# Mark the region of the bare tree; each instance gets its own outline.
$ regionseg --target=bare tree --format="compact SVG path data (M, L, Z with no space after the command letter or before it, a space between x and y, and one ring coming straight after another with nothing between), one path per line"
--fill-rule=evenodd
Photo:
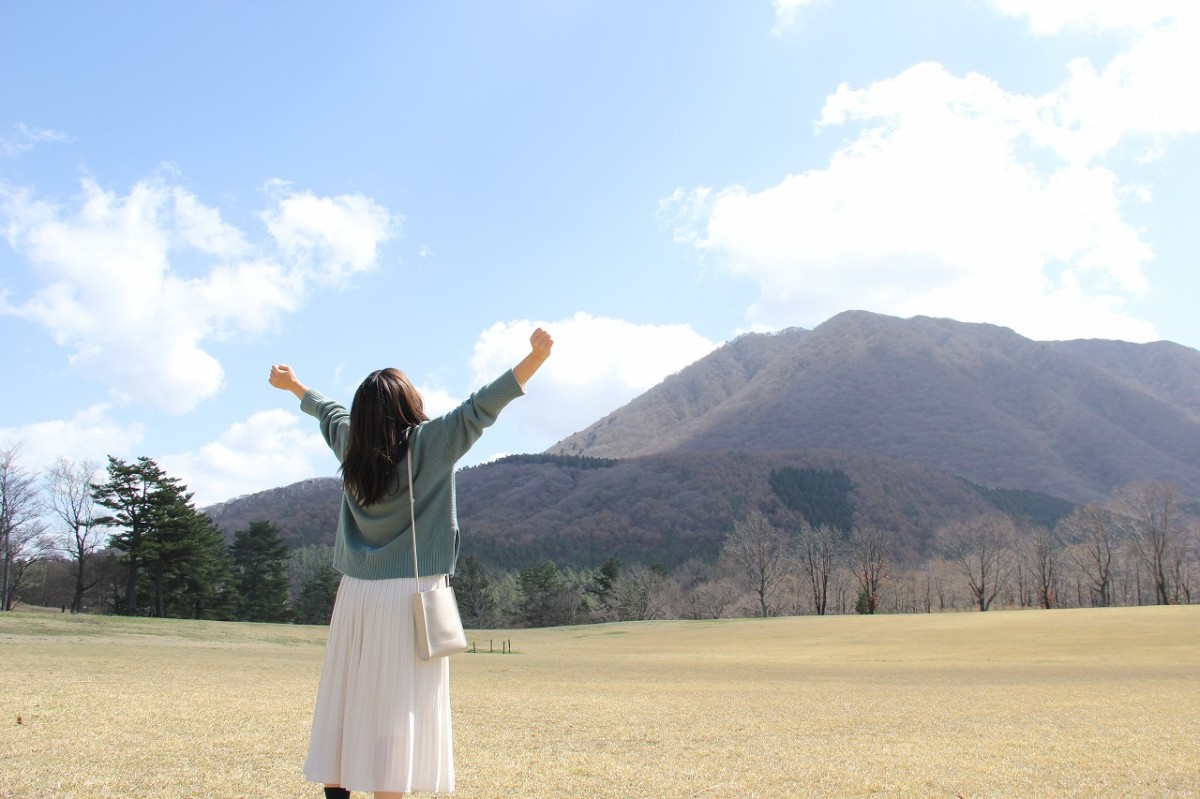
M731 566L728 562L711 565L696 559L689 559L671 573L677 589L675 599L679 617L691 619L721 619L738 598L740 591L734 579L727 573Z
M938 585L939 579L936 570L936 563L928 561L922 566L919 582L919 591L918 595L921 609L926 613L932 613L933 599L936 593L939 598L940 609L944 609L943 589Z
M47 548L43 535L44 527L39 518L42 510L36 476L25 470L18 462L19 443L0 448L0 554L3 560L0 575L0 610L11 610L15 598L29 567L42 558Z
M722 618L726 613L736 602L739 594L739 590L733 580L723 576L715 576L711 580L694 587L688 600L695 614L691 618L717 619Z
M1179 491L1175 485L1162 481L1148 481L1121 487L1114 492L1112 500L1118 521L1132 543L1139 560L1147 571L1154 586L1157 604L1170 604L1172 595L1170 554L1182 536Z
M840 552L842 535L837 529L829 525L821 525L815 528L802 522L797 554L797 558L803 572L807 576L812 593L813 607L815 615L825 615L829 604L829 584L835 570Z
M762 513L754 511L736 525L733 531L726 539L722 553L740 568L749 587L758 598L761 614L764 618L770 614L769 599L777 585L786 573L788 565L788 540L784 533L770 523Z
M669 592L670 586L668 573L660 566L637 566L632 569L621 572L614 583L613 590L618 619L624 621L634 620L639 621L667 618L670 614Z
M861 590L859 602L857 606L862 613L873 614L879 609L881 588L884 582L892 576L893 561L891 536L882 529L873 525L856 528L851 532L849 554L849 566Z
M1120 530L1110 511L1096 505L1086 505L1077 508L1059 524L1060 535L1073 545L1070 550L1072 559L1089 581L1093 605L1106 608L1113 604L1113 571L1120 544Z
M1172 547L1170 552L1173 575L1174 596L1177 603L1192 604L1193 600L1198 567L1200 567L1200 520L1190 516L1186 521L1180 536Z
M95 585L95 577L89 581L89 561L102 539L102 528L95 523L96 516L92 490L92 484L98 472L98 465L88 459L76 464L60 456L46 476L47 490L50 509L60 524L59 534L54 547L67 554L73 565L74 577L74 588L71 610L74 614L83 610L83 595Z
M925 568L925 575L928 593L930 597L930 610L932 610L933 598L936 597L939 612L957 608L957 580L951 578L950 574L957 574L960 570L948 561L941 558L934 558L927 561Z
M1058 589L1062 556L1062 549L1058 537L1050 530L1044 527L1036 527L1028 531L1022 542L1021 549L1030 579L1033 593L1033 603L1047 609L1054 607L1058 602Z
M1006 584L1011 570L1011 549L1015 531L1011 520L1005 516L994 514L976 517L964 523L945 527L938 532L937 537L940 549L966 580L979 610L985 613Z

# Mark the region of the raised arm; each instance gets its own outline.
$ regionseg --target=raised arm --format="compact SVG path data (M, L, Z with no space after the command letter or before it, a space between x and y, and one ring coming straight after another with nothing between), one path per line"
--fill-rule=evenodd
M530 337L531 351L524 359L513 368L514 375L523 388L533 375L537 371L550 355L553 344L550 334L538 327Z
M268 382L275 388L291 392L299 399L303 400L305 394L308 390L306 386L299 381L291 367L287 365L272 365Z

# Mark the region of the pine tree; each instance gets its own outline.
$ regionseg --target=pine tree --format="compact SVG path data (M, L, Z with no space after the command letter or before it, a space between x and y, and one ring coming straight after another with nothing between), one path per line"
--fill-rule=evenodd
M555 626L572 623L577 615L582 599L578 592L572 589L552 560L544 560L523 569L518 578L521 594L521 614L528 625L534 627Z
M476 629L490 626L495 620L497 603L492 590L491 579L481 561L475 555L467 555L463 559L453 578L453 583L460 613L465 624Z
M237 531L231 548L239 596L237 616L241 621L280 622L290 620L291 614L288 604L288 548L280 536L279 528L268 521L254 521L244 530Z
M294 610L294 620L300 624L326 624L330 622L340 578L338 572L327 563L323 563L310 571L301 585Z
M227 608L232 590L229 574L230 564L223 537L214 524L194 507L191 494L177 478L170 477L150 458L144 456L131 464L109 456L107 481L93 486L94 501L112 512L96 520L97 524L117 529L109 536L109 546L121 552L119 560L126 570L124 613L138 614L143 597L152 599L154 615L160 617L228 618Z
M108 545L121 553L120 562L126 569L126 591L124 599L124 612L132 616L138 612L138 590L141 571L150 559L167 557L163 542L151 542L158 524L165 519L165 506L172 501L177 482L166 475L151 458L142 456L132 465L109 455L107 482L93 486L93 498L98 505L108 509L112 512L97 519L97 524L118 529L110 535Z
M200 619L232 620L235 616L237 599L236 580L233 559L219 527L205 514L194 512L188 520L188 538L190 545L187 558L172 575L172 602L169 609L170 615Z
M611 607L614 587L621 574L621 564L619 559L615 557L609 557L598 571L595 582L597 596L602 606Z
M168 603L171 607L173 616L192 615L186 611L187 601L178 595L187 594L187 578L207 554L202 530L196 518L198 513L190 502L191 497L176 480L163 474L159 482L160 489L153 493L152 523L142 538L142 564L152 587L155 616L161 618L168 616Z

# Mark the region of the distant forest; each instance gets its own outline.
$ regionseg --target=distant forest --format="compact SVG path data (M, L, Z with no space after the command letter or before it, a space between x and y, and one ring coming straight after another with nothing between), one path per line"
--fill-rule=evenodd
M619 620L842 613L907 613L996 608L1192 603L1200 586L1200 518L1174 485L1156 480L1120 488L1105 504L1075 505L1037 492L988 488L921 467L836 454L679 453L621 461L557 456L519 456L462 471L460 501L464 547L453 582L464 618L475 627L543 626ZM145 457L132 464L110 458L107 479L99 483L85 463L58 471L43 488L62 513L54 535L29 522L10 527L2 607L24 602L79 610L197 618L325 623L340 579L331 566L331 537L342 492L338 480L315 480L199 511L184 486ZM7 452L6 498L32 505L38 500L33 477L12 466L15 453ZM274 520L298 515L305 526L286 531Z
M848 531L856 522L880 525L892 531L899 551L914 559L925 556L937 525L995 509L1031 525L1052 527L1074 509L1073 503L1034 491L990 488L921 467L866 456L854 457L831 453L772 455L740 453L678 453L626 460L540 454L511 456L459 472L458 502L464 552L497 569L518 569L544 558L568 568L591 568L614 556L626 563L677 565L694 558L714 562L732 525L751 510L758 510L783 527L794 526L797 519ZM320 478L238 499L205 510L228 535L259 519L271 519L289 547L332 544L342 486L337 478Z

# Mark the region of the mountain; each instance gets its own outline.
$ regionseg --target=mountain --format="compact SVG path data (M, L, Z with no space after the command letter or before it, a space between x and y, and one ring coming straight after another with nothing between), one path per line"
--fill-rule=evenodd
M791 329L774 334L742 336L674 375L613 413L553 446L549 453L609 458L630 458L664 453L832 451L863 454L928 466L987 486L1033 490L1081 502L1100 500L1121 484L1150 478L1170 480L1192 499L1200 498L1200 352L1168 342L1141 344L1095 340L1036 342L1001 327L922 317L902 319L851 310L811 330Z
M1200 497L1200 352L1169 343L1134 344L1112 341L1034 342L1003 328L920 317L906 320L848 311L813 329L742 336L671 377L623 407L539 455L514 456L459 472L458 505L464 552L477 554L489 565L511 569L545 558L574 567L595 567L613 555L628 563L657 561L670 568L691 557L712 560L735 522L751 509L763 512L777 524L793 530L799 516L840 526L874 524L889 530L905 557L924 558L937 527L996 509L1030 523L1051 526L1077 503L1101 500L1117 485L1150 478L1170 479L1193 502ZM275 522L291 546L333 541L341 481L326 477L256 494L205 509L229 536L258 518Z

